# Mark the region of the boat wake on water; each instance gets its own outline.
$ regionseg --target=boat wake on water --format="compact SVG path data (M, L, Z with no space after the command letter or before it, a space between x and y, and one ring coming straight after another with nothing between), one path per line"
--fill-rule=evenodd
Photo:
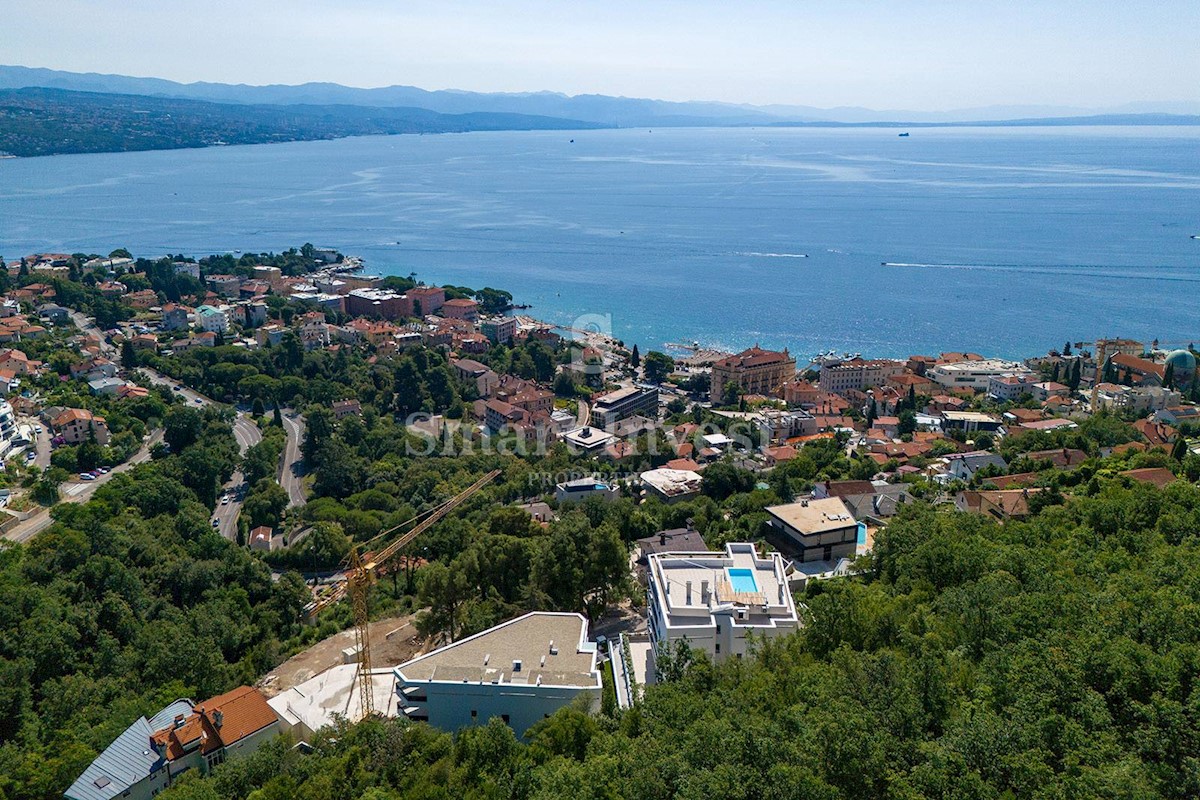
M778 258L799 259L808 258L808 254L796 253L785 253L759 252L752 251L748 252L737 252L732 255L746 257L769 258Z
M1200 276L1194 277L1176 272L1170 267L1162 267L1158 269L1173 270L1165 274L1146 274L1146 265L1057 264L1046 264L950 263L892 262L883 261L880 266L902 268L920 268L1009 272L1052 275L1068 275L1080 277L1099 277L1111 279L1144 280L1155 280L1179 282L1200 282Z

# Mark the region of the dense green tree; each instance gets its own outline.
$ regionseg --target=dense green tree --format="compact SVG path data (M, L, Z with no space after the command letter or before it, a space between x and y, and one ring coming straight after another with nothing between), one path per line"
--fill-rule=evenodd
M669 355L656 351L650 351L643 358L644 374L647 381L653 383L662 383L674 369L674 361Z

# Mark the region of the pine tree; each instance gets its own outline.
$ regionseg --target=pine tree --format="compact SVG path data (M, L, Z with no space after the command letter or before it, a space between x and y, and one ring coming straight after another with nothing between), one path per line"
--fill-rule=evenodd
M917 409L916 401L915 386L910 384L908 395L908 399L907 408L910 410L915 412Z
M1060 362L1055 362L1052 372L1051 379L1054 383L1055 382L1059 381L1060 375Z
M278 401L273 402L273 424L279 427L283 427L283 421Z
M1064 345L1062 356L1070 356L1072 352L1071 345L1070 341L1067 341Z
M1175 389L1174 363L1169 363L1165 366L1163 381L1163 386L1167 389Z
M634 344L631 354L630 361L631 366L636 370L640 365L641 360L639 350L637 344Z
M1188 449L1186 440L1182 435L1178 435L1171 452L1171 457L1178 462L1182 462L1188 453Z

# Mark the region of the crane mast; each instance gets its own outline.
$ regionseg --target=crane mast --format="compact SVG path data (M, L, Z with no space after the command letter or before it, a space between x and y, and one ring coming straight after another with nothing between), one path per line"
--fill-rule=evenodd
M350 555L350 569L347 575L347 590L350 595L354 617L355 641L359 654L357 676L360 700L364 718L375 714L373 692L370 674L371 665L370 650L369 607L368 600L369 588L379 570L388 566L399 551L500 475L502 471L498 469L489 472L466 489L433 510L411 529L389 544L368 562L363 560L358 547L353 548ZM373 536L372 541L382 538L409 524L410 520Z

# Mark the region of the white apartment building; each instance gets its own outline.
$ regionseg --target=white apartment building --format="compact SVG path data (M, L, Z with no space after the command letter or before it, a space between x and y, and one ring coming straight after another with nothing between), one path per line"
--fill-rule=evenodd
M988 391L991 378L1008 376L1032 378L1033 373L1020 363L994 359L984 359L936 365L928 374L931 379L948 389L967 388L979 391Z
M196 325L201 331L222 334L228 332L229 318L225 310L209 305L202 305L196 309Z
M836 364L822 366L819 373L818 385L821 391L828 393L838 393L853 390L862 391L869 388L884 385L889 377L903 374L906 362L887 359L874 359L870 360L854 359Z
M798 629L800 620L789 588L782 556L776 552L760 558L752 543L728 543L724 552L659 553L648 556L648 629L653 646L661 643L670 646L684 639L690 647L703 651L714 661L743 656L748 650L747 634L770 637L786 635Z
M499 717L519 735L582 695L593 706L598 705L602 685L595 644L588 640L588 622L582 615L571 613L533 612L420 656L395 668L396 684L401 712L410 719L424 721L450 733L471 725L485 725L492 717Z
M987 392L989 396L1000 402L1012 402L1024 395L1032 395L1034 390L1033 375L1002 375L989 377Z

